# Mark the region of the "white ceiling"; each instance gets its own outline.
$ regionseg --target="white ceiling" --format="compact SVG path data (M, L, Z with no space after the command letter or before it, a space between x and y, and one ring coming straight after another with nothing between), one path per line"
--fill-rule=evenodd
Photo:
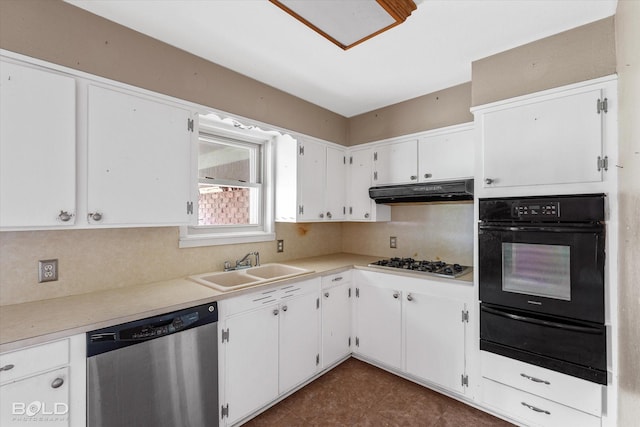
M348 50L344 51L265 0L65 0L70 3L111 20L340 114L349 117L466 82L471 80L471 62L478 59L615 14L617 0L417 0L418 8L403 24Z

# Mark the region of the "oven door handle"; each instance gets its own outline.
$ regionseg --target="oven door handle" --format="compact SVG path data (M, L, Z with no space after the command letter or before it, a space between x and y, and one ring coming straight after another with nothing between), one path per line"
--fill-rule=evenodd
M601 334L602 332L600 329L586 326L574 325L539 319L507 312L489 307L481 306L481 310L495 315L508 318L514 320L543 326L572 331L591 334Z
M577 224L569 226L565 225L537 225L533 226L529 225L515 225L491 224L479 223L479 230L488 231L517 232L546 232L569 233L585 233L602 232L603 228L602 224Z

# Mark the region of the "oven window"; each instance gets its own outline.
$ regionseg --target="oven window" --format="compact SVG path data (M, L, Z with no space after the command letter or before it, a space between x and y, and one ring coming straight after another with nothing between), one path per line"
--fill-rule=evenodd
M570 274L570 246L518 243L502 243L502 287L504 291L545 297L569 301L571 297Z

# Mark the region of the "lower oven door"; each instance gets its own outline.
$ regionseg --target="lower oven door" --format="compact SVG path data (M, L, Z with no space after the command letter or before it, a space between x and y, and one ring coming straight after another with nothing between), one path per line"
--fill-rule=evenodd
M479 227L479 279L480 301L550 315L601 323L605 321L604 296L605 229L603 224L542 224L536 225L481 223Z
M606 329L604 325L594 324L547 316L482 303L480 314L480 349L567 374L601 384L607 384L606 337Z

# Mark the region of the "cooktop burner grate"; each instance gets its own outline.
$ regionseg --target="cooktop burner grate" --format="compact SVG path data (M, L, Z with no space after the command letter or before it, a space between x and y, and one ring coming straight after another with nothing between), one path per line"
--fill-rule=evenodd
M383 259L367 265L373 267L394 270L400 269L415 272L442 277L456 278L469 272L471 267L458 264L450 264L443 261L417 260L410 258L403 258L393 257L395 258Z

